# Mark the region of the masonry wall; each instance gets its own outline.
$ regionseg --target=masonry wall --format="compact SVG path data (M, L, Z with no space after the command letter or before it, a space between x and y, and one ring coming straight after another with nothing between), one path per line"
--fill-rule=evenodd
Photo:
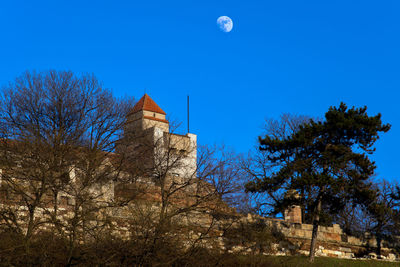
M178 231L180 241L189 244L207 232L207 238L201 238L202 245L208 248L235 253L258 253L280 255L288 255L299 254L308 255L309 251L312 232L312 225L308 224L293 223L282 220L262 217L254 215L241 216L220 203L219 210L223 216L216 217L211 212L206 212L207 206L202 210L194 210L176 217L173 223ZM98 225L103 219L110 222L96 229L96 234L103 232L125 239L132 238L132 231L135 231L135 227L145 227L144 223L137 225L135 221L143 214L153 215L156 221L160 210L159 199L156 195L157 190L154 186L152 193L140 200L134 202L134 206L129 206L117 208L109 208L103 209L93 222L88 221L88 225ZM343 258L361 258L365 256L376 259L377 240L372 236L366 234L363 239L345 235L339 225L334 225L330 227L319 226L316 256L323 256ZM284 237L272 245L272 249L262 249L252 241L240 242L233 246L226 246L230 242L229 237L225 236L225 231L230 228L234 228L240 225L249 225L260 222L268 229L273 229ZM382 259L395 261L400 259L394 248L400 245L400 241L392 244L382 243ZM63 203L59 209L58 220L69 220L74 216L67 203ZM45 217L51 209L37 209L36 216ZM175 199L176 203L172 206L180 207L191 203L184 203L179 199ZM54 227L50 224L44 224L39 228L51 231ZM27 213L27 209L19 205L21 214ZM208 207L216 211L215 204ZM84 239L85 233L81 232L79 234ZM247 234L240 231L239 235ZM63 231L68 232L68 227Z
M363 258L361 257L377 258L376 252L377 246L377 242L376 238L367 233L361 238L346 235L337 223L330 227L320 226L318 230L316 256L323 256L343 258ZM292 254L294 251L299 254L309 255L309 251L313 225L309 224L294 223L282 220L262 217L249 214L246 218L242 217L242 222L253 223L257 220L260 220L270 227L275 229L282 233L286 240L275 245L275 255L285 255ZM400 237L398 237L396 242L391 244L383 241L381 245L381 258L389 260L400 260L399 255L395 248L400 246Z

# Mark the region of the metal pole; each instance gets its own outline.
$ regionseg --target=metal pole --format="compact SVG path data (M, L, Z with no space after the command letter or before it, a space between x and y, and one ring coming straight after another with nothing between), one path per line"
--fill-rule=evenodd
M187 121L188 133L190 133L189 122L189 95L187 95Z

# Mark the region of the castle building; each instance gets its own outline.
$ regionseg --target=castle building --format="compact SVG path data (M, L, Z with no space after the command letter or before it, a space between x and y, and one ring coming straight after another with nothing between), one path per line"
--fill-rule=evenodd
M170 131L170 124L166 117L166 113L151 99L149 95L145 94L136 104L128 115L124 131L124 138L127 138L127 142L129 149L135 156L134 158L141 160L141 166L145 161L148 168L168 167L171 175L178 177L190 177L194 175L196 171L197 162L197 135L189 133L185 135L176 134ZM145 157L144 159L138 157L138 153ZM176 166L171 166L173 161ZM179 157L179 163L176 161Z
M136 169L141 168L132 176L137 175L135 181L136 185L132 184L130 186L137 186L138 182L157 184L153 178L158 174L163 173L167 180L183 183L196 178L197 162L197 135L189 133L185 135L176 134L170 131L170 124L166 117L166 113L161 109L149 95L145 94L136 104L128 114L124 129L124 133L116 149L115 153L110 153L102 164L105 168L109 167L113 169L114 159L120 157L127 157L125 161ZM100 202L108 202L112 201L121 194L130 185L125 182L121 183L116 178L105 183L92 183L90 189L91 193L99 192L96 198ZM59 202L59 207L68 209L75 204L75 196L65 192L60 192L57 197L57 202ZM79 172L78 167L71 166L67 175L74 185L79 178ZM0 200L10 198L6 201L11 201L12 196L8 194L2 193L5 189L0 191ZM114 174L114 176L119 177L128 176L123 173L128 170L123 170L120 175ZM2 171L0 168L0 186L2 183ZM21 184L25 182L22 178ZM45 196L49 198L52 196Z

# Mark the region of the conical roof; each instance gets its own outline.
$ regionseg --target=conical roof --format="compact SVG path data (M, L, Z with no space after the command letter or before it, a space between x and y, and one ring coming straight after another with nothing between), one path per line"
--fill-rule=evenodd
M144 95L136 104L133 108L131 113L135 113L139 111L144 110L159 113L166 115L166 114L147 94L144 94Z

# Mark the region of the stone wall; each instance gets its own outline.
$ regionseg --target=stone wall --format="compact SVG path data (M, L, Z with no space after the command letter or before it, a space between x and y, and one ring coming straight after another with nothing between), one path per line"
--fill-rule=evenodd
M328 227L324 226L320 226L318 230L316 252L316 256L323 256L345 258L361 258L365 257L372 258L377 258L377 241L375 237L367 233L362 238L346 235L338 224ZM283 220L262 217L250 214L241 220L247 223L253 223L257 220L262 221L271 228L274 228L284 235L285 239L274 246L276 255L284 255L296 253L301 254L308 255L309 253L313 225L309 224L294 223ZM400 260L400 256L396 248L400 248L400 237L397 237L397 242L393 243L388 243L382 240L380 258L390 260Z
M195 210L176 216L173 222L175 234L179 235L179 240L191 245L197 239L201 240L202 245L211 249L217 249L231 253L287 255L299 254L308 255L312 233L312 225L288 222L284 220L269 218L249 214L245 216L235 213L226 206L223 210L221 205L219 217L211 212ZM132 233L136 231L141 232L144 226L149 227L154 227L137 221L144 214L148 216L153 216L156 222L160 209L159 201L154 198L145 198L128 206L102 209L100 213L95 216L96 220L87 222L95 232L91 233L100 235L104 232L124 239L135 238ZM377 258L376 252L377 242L373 236L367 234L362 238L345 235L338 224L329 227L319 226L316 250L316 256L322 256L344 258ZM383 242L380 257L385 260L400 261L399 254L395 251L396 246L400 247L400 242L390 244ZM61 221L69 221L74 215L69 205L61 205L57 219ZM20 210L21 220L17 222L23 226L27 210L23 205L13 207ZM51 208L37 210L36 216L44 219L52 212ZM232 241L230 236L226 235L227 229L238 229L237 234L238 240ZM52 230L54 226L50 223L43 223L40 230ZM251 233L242 228L250 225L261 225L261 227L250 228ZM63 233L68 233L69 229L68 224L63 224ZM275 236L261 234L265 230L274 232ZM79 233L84 241L85 233L80 229ZM182 207L183 203L179 201L177 208ZM277 232L281 237L276 237Z

